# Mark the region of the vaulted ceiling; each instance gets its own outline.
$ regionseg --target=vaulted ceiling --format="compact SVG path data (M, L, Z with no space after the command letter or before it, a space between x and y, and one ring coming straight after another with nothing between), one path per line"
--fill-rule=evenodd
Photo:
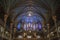
M15 19L19 17L17 16L19 16L23 13L29 10L31 10L35 12L41 16L45 21L48 21L53 14L54 16L56 9L57 11L57 7L59 3L59 0L0 0L0 11L1 9L0 14L0 20L1 18L4 22L4 16L6 13L8 17L7 20L8 23L13 20L17 20Z

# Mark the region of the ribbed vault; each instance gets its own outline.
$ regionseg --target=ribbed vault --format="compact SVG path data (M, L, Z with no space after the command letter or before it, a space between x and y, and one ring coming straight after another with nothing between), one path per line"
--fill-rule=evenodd
M46 18L46 15L50 15L50 13L49 12L51 12L51 10L53 7L51 8L51 5L50 4L51 4L51 2L53 3L52 5L56 2L53 2L53 1L48 1L48 0L4 0L5 1L1 0L1 4L3 4L2 6L3 6L4 9L5 10L6 14L11 15L12 19L15 19L18 15L20 15L22 12L26 11L24 9L29 6L33 6L33 8L35 8L35 10L38 14L42 15L42 17L45 17L45 19L48 19ZM23 10L24 10L24 11ZM47 13L47 14L46 14Z

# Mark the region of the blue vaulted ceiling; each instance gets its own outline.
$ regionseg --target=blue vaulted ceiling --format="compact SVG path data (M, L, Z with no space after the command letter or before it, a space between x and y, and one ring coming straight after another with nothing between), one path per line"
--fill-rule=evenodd
M33 10L35 14L36 12L39 16L40 15L41 18L45 20L47 20L48 15L49 17L49 11L50 13L51 9L55 9L56 5L53 4L56 3L56 0L52 1L54 0L0 0L1 2L2 7L3 5L4 10L7 14L11 14L9 16L11 17L11 21L12 19L16 21L17 19L18 23L20 19L20 15L24 13L26 13L27 10L31 10L29 8L33 7L32 8L32 12Z
M32 16L27 16L26 12L25 14L24 12L23 14L17 17L16 21L21 21L21 19L24 23L24 21L27 22L37 22L41 21L42 23L43 19L40 15L39 15L35 13L32 14Z
M39 11L36 11L38 10L33 7L32 8L30 7L26 7L23 11L25 12L22 12L22 16L26 17L26 13L29 11L32 11L34 15L35 17L35 15L40 16L40 21L45 18L42 17L42 14L40 15L36 13L39 13ZM21 15L19 15L16 17L16 21L18 21L22 18ZM43 11L44 11L44 10L43 9ZM24 19L24 18L23 17L23 19Z

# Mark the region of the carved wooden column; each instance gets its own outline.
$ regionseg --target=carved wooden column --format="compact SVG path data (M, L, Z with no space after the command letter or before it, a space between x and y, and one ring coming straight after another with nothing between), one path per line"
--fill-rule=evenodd
M58 39L59 37L58 29L57 22L56 16L51 17L53 18L56 29Z
M15 35L17 28L16 30L17 22L14 23L13 34L13 39L15 39Z
M9 40L12 40L12 31L13 25L13 21L11 21L10 26L10 36Z
M13 32L14 30L13 35L13 39L15 39L16 27L14 27L14 28Z
M8 16L6 13L4 16L4 28L6 28L6 24Z
M3 28L4 31L2 35L3 38L5 35L6 24L8 16L6 13L4 16L4 30Z
M48 32L48 37L49 39L47 40L51 40L50 37L50 31L49 33L50 28L50 24L47 24Z

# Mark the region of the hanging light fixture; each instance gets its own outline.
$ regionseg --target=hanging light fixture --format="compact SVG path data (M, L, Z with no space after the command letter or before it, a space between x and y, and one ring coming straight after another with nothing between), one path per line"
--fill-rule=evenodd
M30 12L28 15L29 16L31 16Z
M29 11L27 12L28 16L32 16L33 12L31 11Z

